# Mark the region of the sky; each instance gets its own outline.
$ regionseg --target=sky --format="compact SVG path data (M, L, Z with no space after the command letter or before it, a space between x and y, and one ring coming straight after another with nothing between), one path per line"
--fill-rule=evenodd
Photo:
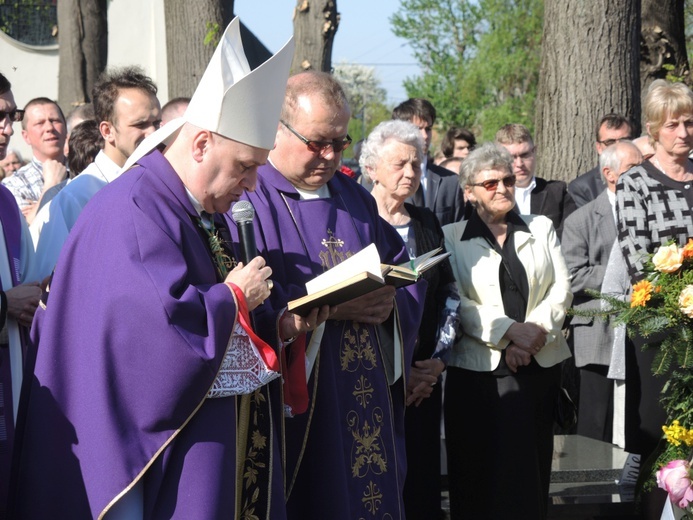
M405 78L419 75L419 68L407 42L393 34L389 19L400 6L399 0L335 0L341 17L333 45L332 60L333 66L343 61L374 67L382 87L387 91L388 103L395 105L408 98L402 84ZM235 0L234 11L271 52L275 52L286 42L293 32L293 9L297 2L293 0Z

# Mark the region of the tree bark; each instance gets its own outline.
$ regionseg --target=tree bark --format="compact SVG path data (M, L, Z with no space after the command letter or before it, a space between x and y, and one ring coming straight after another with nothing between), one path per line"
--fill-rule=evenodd
M233 17L233 0L164 0L166 35L169 98L184 96L188 97L192 96L224 30Z
M642 98L644 99L650 84L656 79L664 79L670 76L681 78L690 85L691 79L686 47L684 16L684 0L642 0L641 17L642 21L640 73Z
M294 31L296 46L291 69L292 74L307 70L314 70L330 72L332 67L331 62L333 41L339 24L339 16L337 9L336 0L297 0L297 4L294 10Z
M640 0L585 0L578 2L566 2L562 0L546 0L541 61L535 119L537 154L537 175L543 178L569 180L594 167L596 159L594 127L601 117L612 112L620 113L634 122L634 132L638 132L641 111L639 69Z
M59 32L59 70L58 103L67 115L75 106L91 101L91 90L96 80L106 67L108 50L107 0L60 0L57 4L57 13Z

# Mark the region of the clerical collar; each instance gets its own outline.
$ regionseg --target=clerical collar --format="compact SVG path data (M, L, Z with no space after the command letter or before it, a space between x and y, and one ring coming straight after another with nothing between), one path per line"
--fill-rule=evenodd
M330 198L330 193L329 188L327 184L325 184L316 190L307 190L301 189L295 186L294 187L299 194L302 200L310 200L315 199Z
M189 200L197 213L198 216L202 216L202 211L203 213L204 209L202 205L194 196L188 189L189 188L185 187L185 190Z

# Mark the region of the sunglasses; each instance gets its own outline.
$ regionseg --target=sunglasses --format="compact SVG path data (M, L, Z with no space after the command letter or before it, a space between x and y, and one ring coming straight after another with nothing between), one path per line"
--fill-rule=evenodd
M501 179L492 179L486 180L480 183L474 183L470 185L476 187L481 186L487 191L496 191L500 182L503 182L504 186L509 188L514 186L516 183L516 175L511 175L505 177Z
M352 143L352 139L348 134L344 140L322 141L310 140L299 133L285 121L281 120L279 122L283 125L292 133L303 142L312 153L317 154L324 154L331 147L335 154L343 151Z
M12 123L19 122L23 121L24 113L26 111L19 109L15 109L11 111L0 111L0 123L4 122L6 118L9 118Z

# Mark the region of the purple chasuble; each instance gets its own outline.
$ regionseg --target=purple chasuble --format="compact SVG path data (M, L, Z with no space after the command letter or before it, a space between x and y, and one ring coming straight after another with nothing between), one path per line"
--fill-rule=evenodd
M383 362L380 328L355 322L328 320L308 387L309 401L307 412L284 420L286 440L285 467L287 516L292 519L403 519L402 491L406 469L403 426L404 390L402 378L393 385L388 385ZM292 185L270 165L259 168L257 191L245 195L256 210L255 227L258 250L272 269L273 290L269 300L255 311L257 329L269 341L276 341L278 316L289 300L305 295L305 282L372 243L376 243L382 260L389 263L405 261L408 257L401 239L395 230L379 217L374 199L360 185L343 175L336 175L328 182L331 198L301 201ZM402 363L409 367L420 319L425 285L424 281L398 291L396 301L405 342Z
M236 317L235 299L227 286L218 283L213 261L194 220L197 215L176 172L158 151L154 151L114 182L103 188L85 207L62 250L39 331L32 335L40 338L22 432L23 443L16 478L15 514L17 518L97 518L135 483L144 483L144 518L217 519L234 517L236 478L236 398L205 398L220 368Z
M4 517L6 506L15 429L13 411L12 377L9 345L0 345L0 518ZM3 253L6 257L11 275L11 280L0 280L0 290L6 291L19 284L19 275L21 240L21 216L15 199L11 192L4 186L0 186L0 216L6 248ZM20 337L24 346L24 331L20 326Z

